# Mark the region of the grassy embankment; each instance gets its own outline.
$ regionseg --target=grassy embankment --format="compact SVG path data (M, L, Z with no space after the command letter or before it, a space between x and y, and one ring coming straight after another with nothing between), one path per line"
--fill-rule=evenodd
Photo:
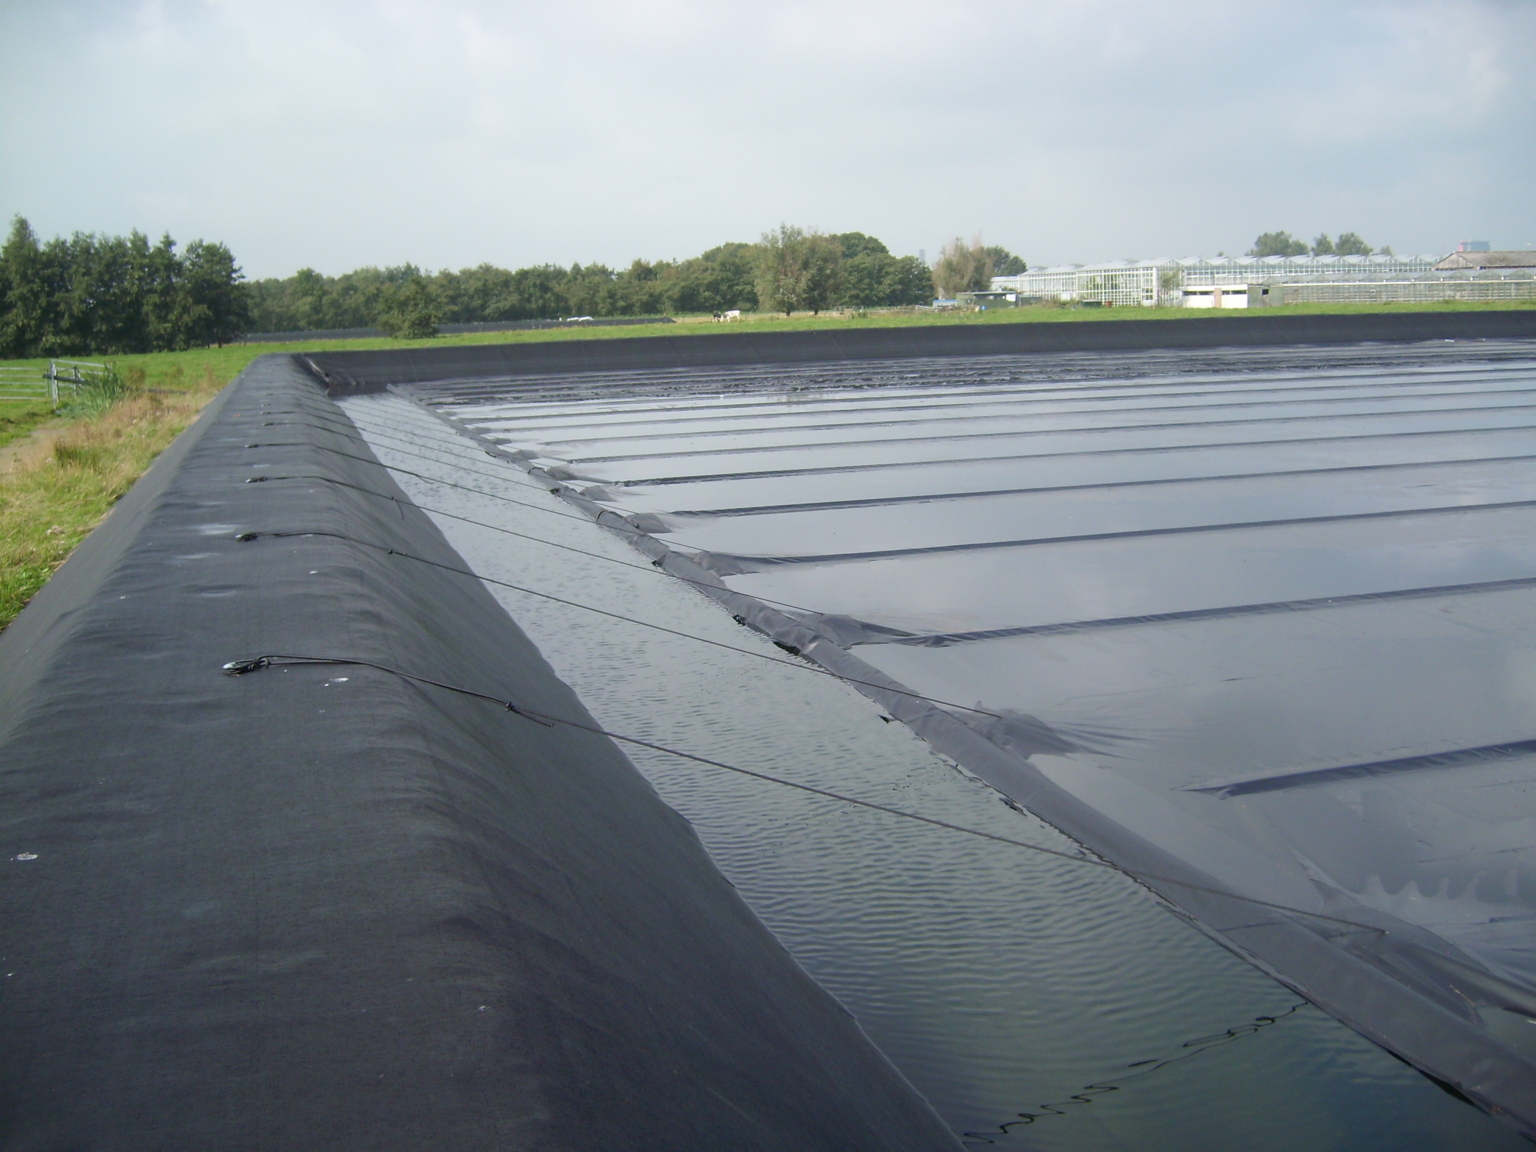
M829 329L1121 319L1167 319L1392 311L1465 311L1536 306L1536 301L1516 304L1356 305L1292 305L1256 312L1170 309L1091 309L1036 307L957 313L824 314L820 317L751 315L732 325L715 325L709 317L683 318L677 324L478 333L409 341L380 338L285 345L263 344L109 358L130 386L128 395L112 404L81 405L71 412L53 414L44 405L0 402L0 629L9 623L50 575L212 397L259 355L298 350L388 348L470 344L699 335L712 332ZM12 361L16 365L46 366L43 361Z
M0 403L0 520L0 628L7 624L172 440L251 357L198 352L114 358L130 387L128 394L114 402L88 397L57 415L44 404Z

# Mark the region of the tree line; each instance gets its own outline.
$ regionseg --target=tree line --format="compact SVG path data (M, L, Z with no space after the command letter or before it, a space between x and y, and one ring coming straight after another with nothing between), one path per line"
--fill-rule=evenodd
M603 264L541 265L510 270L486 264L457 271L426 272L413 265L361 269L331 278L307 268L286 279L257 280L250 285L253 332L341 329L378 326L395 335L426 335L439 324L591 317L651 316L768 310L817 312L833 308L865 309L929 303L935 291L934 272L919 258L894 256L880 239L857 232L825 234L786 225L753 243L731 242L676 262L636 260L627 268L615 270Z
M41 242L23 217L15 217L0 255L0 356L16 357L122 354L187 348L228 343L249 330L248 301L241 271L225 244L196 240L179 252L168 234L152 245L145 235L136 231L123 238L81 233Z
M439 324L552 319L579 316L647 316L756 307L750 244L725 244L695 258L678 262L637 260L619 272L601 264L541 265L509 270L487 263L457 271L427 272L412 264L384 268L366 267L333 277L305 267L289 278L252 281L252 332L308 331L379 327L394 335L427 335Z
M1390 256L1394 254L1388 245L1376 251L1355 232L1342 232L1335 241L1325 233L1318 235L1310 246L1305 242L1284 231L1262 233L1256 240L1254 247L1246 254L1256 257L1280 256L1285 257L1308 255L1316 256L1331 255L1339 256L1380 254Z
M308 267L288 277L246 281L227 246L196 240L180 251L168 234L155 245L137 230L124 238L80 233L43 242L18 215L0 254L0 357L126 354L228 343L247 333L379 328L394 336L428 336L441 324L747 311L817 312L837 308L864 309L928 304L936 295L989 288L991 276L1024 272L1025 262L1002 248L958 239L947 245L931 269L921 258L893 255L880 239L858 232L830 234L784 225L753 243L726 243L692 258L674 261L637 260L620 271L601 264L543 265L507 270L487 263L457 271L427 272L411 264L326 276Z

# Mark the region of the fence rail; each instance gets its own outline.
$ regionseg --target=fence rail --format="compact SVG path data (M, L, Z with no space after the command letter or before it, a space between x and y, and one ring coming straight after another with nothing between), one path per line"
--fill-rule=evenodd
M46 373L42 369L2 367L0 371L0 400L40 400L47 399L49 395Z
M68 360L54 360L46 367L0 367L0 400L46 402L55 408L59 407L62 398L75 395L83 388L106 385L112 378L114 369L105 364Z

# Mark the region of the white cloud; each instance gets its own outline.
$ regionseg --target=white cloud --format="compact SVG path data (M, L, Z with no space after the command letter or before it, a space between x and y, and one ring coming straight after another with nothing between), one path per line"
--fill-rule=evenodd
M1261 6L1197 0L1150 5L1129 0L704 3L700 0L577 0L559 5L461 0L313 3L178 0L133 4L0 4L0 211L25 213L41 232L139 229L226 239L254 275L410 260L429 267L689 255L728 238L750 239L781 220L876 233L899 251L936 250L947 236L978 231L1037 262L1245 248L1259 230L1354 230L1403 250L1439 250L1471 233L1513 245L1536 241L1530 206L1536 169L1536 5L1494 2L1294 3Z

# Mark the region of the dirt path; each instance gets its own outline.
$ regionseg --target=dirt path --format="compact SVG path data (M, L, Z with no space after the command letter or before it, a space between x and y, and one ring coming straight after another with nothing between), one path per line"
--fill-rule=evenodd
M65 423L49 423L34 429L28 436L20 438L0 447L0 473L8 473L30 466L51 452L53 443L69 431L70 426Z

